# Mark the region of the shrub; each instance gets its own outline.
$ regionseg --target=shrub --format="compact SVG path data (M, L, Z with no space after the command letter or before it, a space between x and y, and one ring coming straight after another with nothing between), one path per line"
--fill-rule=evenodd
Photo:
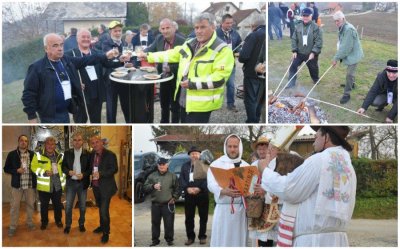
M43 42L42 38L35 39L15 47L3 51L3 83L9 83L18 80L23 79L25 76L28 68L30 64L44 56Z
M359 159L353 159L352 163L356 172L357 178L357 197L384 197L397 196L397 160L372 160L365 158L361 158Z

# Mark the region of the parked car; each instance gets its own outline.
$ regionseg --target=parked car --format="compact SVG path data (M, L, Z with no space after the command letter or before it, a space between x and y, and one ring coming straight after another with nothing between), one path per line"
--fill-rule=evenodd
M148 176L153 172L157 170L157 162L160 157L159 155L154 152L145 152L147 153L142 153L134 154L134 203L139 203L144 201L145 199L145 195L142 190L145 182Z
M187 152L179 152L175 154L170 158L169 163L168 170L173 173L176 174L177 178L179 179L182 167L185 163L190 161L190 158ZM208 150L205 150L201 152L200 160L202 160L209 164L213 161L213 157L212 153ZM178 201L184 201L184 191L182 191L181 195Z

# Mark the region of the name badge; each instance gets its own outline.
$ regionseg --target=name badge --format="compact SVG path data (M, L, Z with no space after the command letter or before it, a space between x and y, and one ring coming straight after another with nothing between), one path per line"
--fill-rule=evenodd
M61 84L64 94L64 99L66 100L71 99L72 95L71 97L71 84L69 80L64 80L66 81L62 81Z
M340 41L338 41L337 44L337 50L339 50L340 45Z
M388 92L387 97L387 102L388 104L392 104L393 100L393 92Z
M193 173L190 173L189 176L189 182L194 182L193 175Z
M303 35L303 46L307 46L308 44L308 35Z
M58 174L58 172L57 163L52 163L52 170L53 174Z
M96 68L92 65L90 66L86 66L86 68L85 68L88 75L91 81L97 80L98 79L97 76L95 69Z

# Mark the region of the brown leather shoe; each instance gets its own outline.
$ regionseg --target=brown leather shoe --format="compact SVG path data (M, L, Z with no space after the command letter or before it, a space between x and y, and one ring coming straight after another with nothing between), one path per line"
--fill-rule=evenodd
M186 246L188 246L194 243L194 240L192 239L188 239L185 243Z
M202 244L202 245L207 243L207 241L204 237L204 239L200 239L200 244Z

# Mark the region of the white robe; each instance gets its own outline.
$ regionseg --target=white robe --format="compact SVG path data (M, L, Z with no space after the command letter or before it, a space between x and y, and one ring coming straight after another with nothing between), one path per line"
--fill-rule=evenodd
M242 202L242 198L239 197L234 199L234 213L231 215L231 197L227 196L221 196L220 193L222 189L217 183L210 169L209 168L207 175L208 190L214 194L214 198L217 205L215 206L212 225L210 247L245 247L247 242L247 218L245 213L245 209ZM215 161L209 166L227 169L234 168L234 165L227 156L223 156ZM249 166L249 164L242 160L240 167Z
M340 146L327 148L327 149L310 157L300 166L286 176L282 176L275 172L267 168L263 171L262 186L265 190L274 194L283 200L287 202L299 205L295 222L294 233L294 246L303 247L349 246L346 231L353 212L355 203L356 187L356 176L351 161L349 153ZM326 174L323 169L327 169L332 162L331 157L331 153L339 153L347 164L348 176L347 188L349 197L347 212L346 216L351 217L342 219L333 217L332 214L319 215L316 207L320 184L320 178L322 174ZM327 201L327 208L331 203L333 201Z
M255 230L249 231L249 238L254 239L260 240L265 242L268 240L272 240L276 241L277 240L278 232L278 227L276 224L271 230L266 232L262 232ZM276 158L272 159L274 160L271 160L267 167L271 169L271 170L275 170L276 164ZM271 195L267 192L264 197L265 199L265 203L267 204L271 204L272 199ZM256 160L250 165L259 167L258 166L259 160ZM278 203L281 204L281 200L279 200Z

